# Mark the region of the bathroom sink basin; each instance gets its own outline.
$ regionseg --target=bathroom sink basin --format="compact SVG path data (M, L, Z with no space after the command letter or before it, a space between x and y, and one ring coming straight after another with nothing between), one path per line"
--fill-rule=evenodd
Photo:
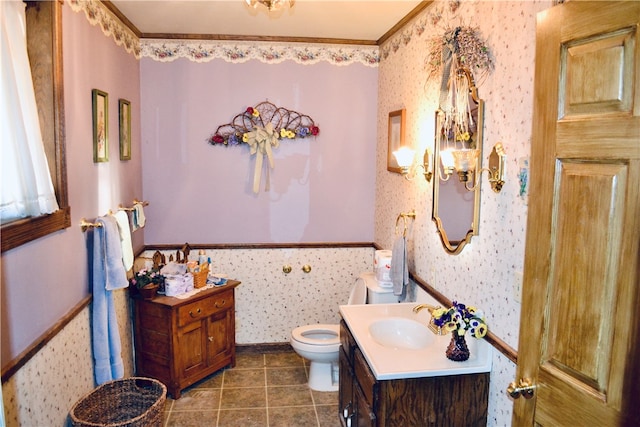
M343 305L339 307L341 316L351 332L359 348L376 378L380 380L430 377L490 372L492 363L491 345L483 339L476 339L468 336L466 341L470 351L470 358L462 363L450 360L444 355L451 339L451 334L437 335L427 328L431 317L427 309L414 313L413 309L418 303L395 303L393 304L377 304Z
M424 326L420 323L410 319L394 317L374 321L369 326L369 331L374 341L383 346L391 348L414 349L419 349L424 348L434 341L434 335Z

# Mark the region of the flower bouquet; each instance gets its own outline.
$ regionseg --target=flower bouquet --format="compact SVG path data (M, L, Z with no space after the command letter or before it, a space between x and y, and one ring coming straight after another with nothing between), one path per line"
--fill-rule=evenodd
M468 359L470 355L465 339L465 335L468 330L474 338L483 338L486 334L488 330L482 311L472 306L467 306L461 303L454 301L452 306L448 309L440 308L434 310L432 314L434 324L447 332L452 332L452 339L447 349L446 354L449 359L456 361L463 361Z

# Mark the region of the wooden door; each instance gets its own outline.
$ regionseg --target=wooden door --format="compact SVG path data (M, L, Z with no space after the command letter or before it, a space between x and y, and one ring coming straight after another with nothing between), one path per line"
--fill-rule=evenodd
M638 291L640 226L640 41L639 36L640 2L595 2L569 1L539 14L537 26L535 88L531 164L531 178L517 375L517 379L530 378L534 386L532 399L519 398L514 401L513 426L599 426L638 425L639 404L637 371L640 300Z

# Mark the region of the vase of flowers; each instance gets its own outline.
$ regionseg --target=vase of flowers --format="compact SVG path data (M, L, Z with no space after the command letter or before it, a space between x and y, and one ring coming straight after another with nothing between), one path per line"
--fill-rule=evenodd
M448 309L440 308L434 310L432 314L434 324L447 332L451 332L452 336L451 341L446 351L447 358L454 361L464 361L468 359L470 354L465 338L467 330L472 337L480 339L484 337L488 330L482 311L472 306L468 306L454 301L452 306Z
M152 269L142 269L138 271L130 281L130 283L139 293L144 299L153 299L158 291L164 283L164 277L158 270Z

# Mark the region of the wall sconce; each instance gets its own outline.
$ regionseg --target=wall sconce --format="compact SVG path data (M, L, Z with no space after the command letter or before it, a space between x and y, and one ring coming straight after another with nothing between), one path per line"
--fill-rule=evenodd
M423 156L423 163L414 165L415 150L405 146L404 146L393 152L399 167L400 167L402 175L404 175L405 179L410 180L414 179L419 168L423 168L423 174L426 180L430 183L433 173L430 165L430 161L432 154L430 150L426 149Z
M442 165L442 170L438 167L439 180L446 181L450 178L454 171L458 174L459 180L464 183L466 190L471 191L475 191L484 171L488 172L488 176L489 182L494 192L499 193L505 181L506 167L506 155L502 143L498 142L493 148L489 158L489 168L482 168L476 173L475 169L479 152L477 149L449 149L440 151L440 161Z

